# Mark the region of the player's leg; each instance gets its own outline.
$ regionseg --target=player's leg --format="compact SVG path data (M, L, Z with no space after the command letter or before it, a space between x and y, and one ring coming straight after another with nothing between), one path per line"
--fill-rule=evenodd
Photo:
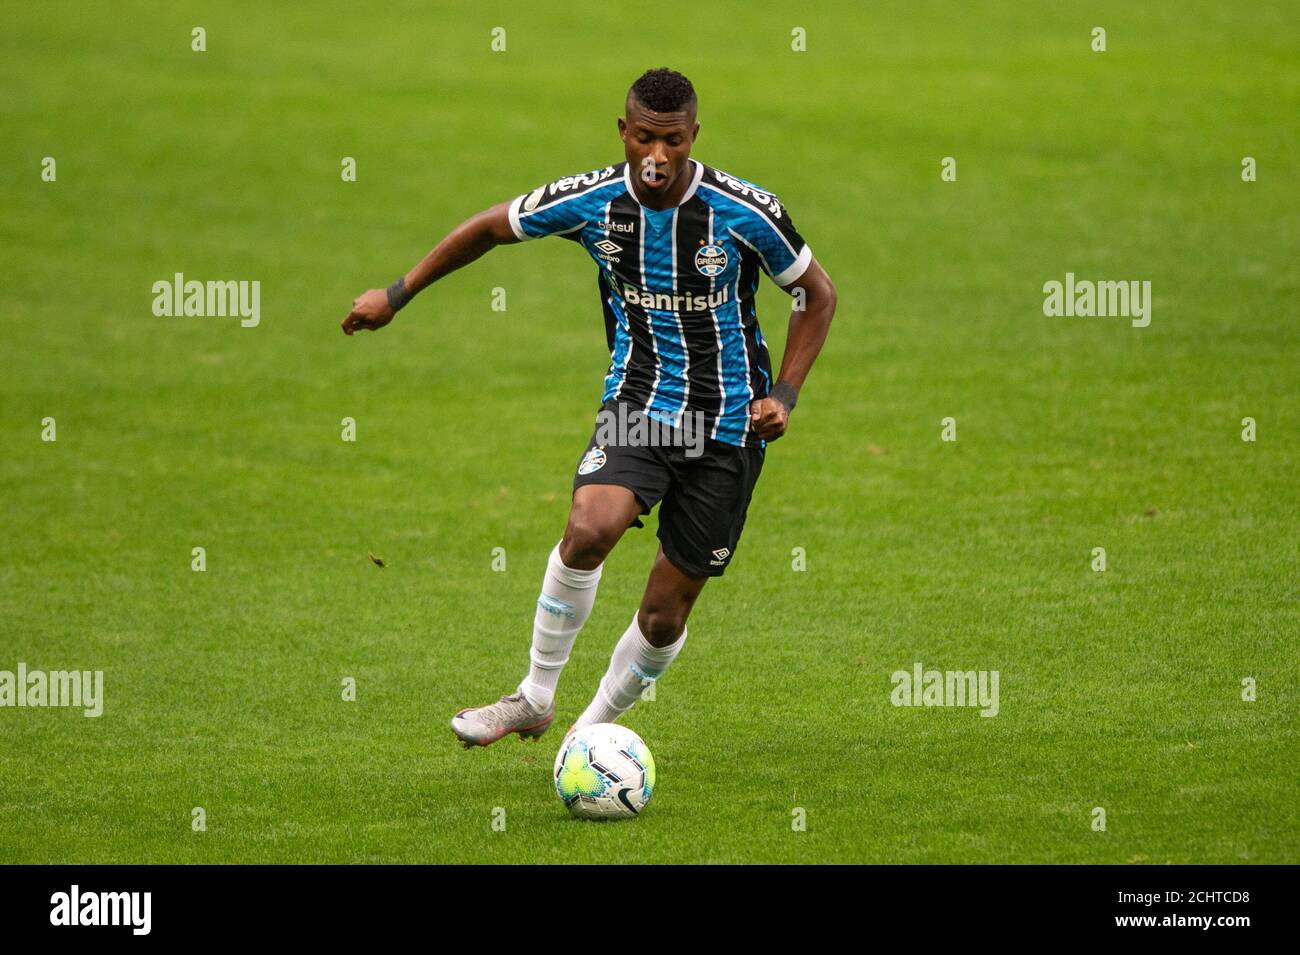
M764 456L763 449L735 447L710 440L702 457L690 459L678 454L672 457L673 479L660 507L659 522L660 552L653 567L640 608L614 650L609 667L592 701L575 725L614 721L634 704L646 685L660 677L680 652L687 635L686 620L708 577L722 575L735 552Z
M536 608L530 652L530 671L518 689L538 713L551 711L559 678L578 634L591 613L605 558L628 528L639 516L641 506L630 489L614 485L587 485L576 489L563 539L551 552Z
M576 488L563 538L558 546L559 556L567 567L585 570L598 570L606 557L624 533L639 517L643 509L632 490L623 486L608 484L587 484Z
M535 613L528 674L515 691L491 705L459 711L452 719L452 731L467 747L488 745L513 732L525 739L536 739L546 731L553 719L555 690L576 638L591 612L605 557L643 509L631 489L614 485L589 485L576 488L563 540L551 551Z
M675 659L686 639L686 620L708 577L690 575L673 564L661 547L651 570L641 605L615 648L608 668L591 703L574 725L578 726L614 721L632 707L647 685L657 679Z
M661 545L651 570L636 621L641 632L650 646L657 649L665 649L679 642L684 636L687 620L698 597L709 577L688 574L676 566L665 554Z
M640 526L639 515L648 512L660 500L669 484L670 472L657 449L603 444L598 441L601 431L599 425L577 467L572 504L563 540L552 550L535 613L529 674L514 692L491 706L461 710L452 720L452 730L468 746L489 744L515 731L523 738L537 738L548 729L553 716L555 689L576 637L591 611L604 559L629 526ZM608 403L601 412L618 407Z

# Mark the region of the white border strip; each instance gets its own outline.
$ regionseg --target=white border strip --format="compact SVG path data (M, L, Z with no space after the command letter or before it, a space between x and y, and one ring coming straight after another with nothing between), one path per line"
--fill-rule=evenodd
M809 245L805 244L795 260L788 268L778 275L772 277L775 284L783 288L798 280L806 271L812 260L813 256Z
M518 196L509 206L508 215L510 225L516 237L522 241L527 241L537 237L526 234L522 229L519 212L522 203L525 199L527 194Z

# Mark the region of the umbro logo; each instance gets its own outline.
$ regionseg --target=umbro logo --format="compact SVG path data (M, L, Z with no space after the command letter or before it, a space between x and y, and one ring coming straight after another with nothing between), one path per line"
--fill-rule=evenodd
M722 548L712 551L713 556L717 559L710 561L710 565L715 566L719 566L723 564L730 555L731 551L727 548Z
M592 244L594 248L608 255L612 255L617 252L621 252L623 247L617 243L609 239L604 239L600 241Z

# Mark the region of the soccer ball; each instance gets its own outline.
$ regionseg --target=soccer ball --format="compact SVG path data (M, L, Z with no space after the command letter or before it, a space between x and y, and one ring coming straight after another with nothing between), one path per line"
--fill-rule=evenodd
M639 814L648 802L654 790L656 775L654 760L647 746L635 732L612 722L583 726L570 732L557 754L554 766L554 777L557 794L575 817L596 820L616 820L630 818Z

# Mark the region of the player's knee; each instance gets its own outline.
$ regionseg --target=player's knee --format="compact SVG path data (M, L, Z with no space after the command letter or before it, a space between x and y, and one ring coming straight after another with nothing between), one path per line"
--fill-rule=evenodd
M652 646L659 647L667 646L675 642L681 634L685 625L685 616L679 612L652 608L643 611L638 620L639 625L646 639Z
M584 513L578 512L570 515L561 546L561 558L567 566L584 569L592 569L601 563L618 540L619 533Z

